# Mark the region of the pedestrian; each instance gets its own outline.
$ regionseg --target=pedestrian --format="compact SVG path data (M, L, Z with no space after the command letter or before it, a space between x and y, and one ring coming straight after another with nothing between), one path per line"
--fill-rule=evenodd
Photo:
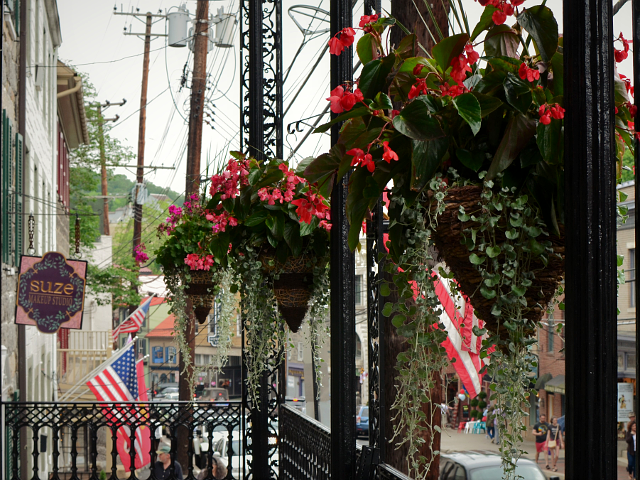
M495 441L492 443L499 444L500 442L500 436L499 419L499 415L501 415L501 409L497 408L495 408L493 414L494 412L494 418L493 422L495 431Z
M631 421L627 430L626 435L626 441L628 445L627 451L628 465L627 469L628 475L630 480L636 478L637 470L635 459L636 445L636 421Z
M546 439L548 448L551 452L552 462L552 466L551 470L554 472L557 472L557 463L559 456L560 449L564 448L563 439L560 427L558 424L557 417L552 417L551 426L550 424Z
M538 462L539 454L542 453L545 459L546 466L545 467L546 469L550 469L549 462L547 439L549 429L549 425L546 421L546 415L542 414L540 417L540 421L533 426L532 433L535 437L536 451L535 459L536 465Z
M635 422L636 418L634 413L632 411L629 415L629 421L626 426L626 431L628 431L632 422Z
M219 456L214 454L212 458L212 475L215 480L221 480L227 477L227 469L225 464L223 460ZM196 480L206 480L212 477L208 477L208 469L205 465L200 472Z
M487 427L487 433L492 442L492 444L495 436L494 415L494 407L492 406L488 408L487 415L486 425Z
M157 452L158 458L154 465L154 474L157 480L161 480L168 479L170 475L171 459L171 444L165 437L160 440ZM181 466L178 461L174 461L174 478L177 480L183 480L183 474Z

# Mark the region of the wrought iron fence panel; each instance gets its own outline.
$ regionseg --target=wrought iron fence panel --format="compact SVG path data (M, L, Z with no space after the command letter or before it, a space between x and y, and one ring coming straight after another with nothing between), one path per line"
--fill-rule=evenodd
M379 464L376 469L375 480L411 480L411 478L401 472L390 466L386 464Z
M329 429L317 421L284 404L280 411L280 478L284 480L305 480L309 479L322 480L327 480L331 478L330 472L331 456L330 433Z
M168 480L176 478L173 465L179 449L187 452L188 464L183 469L185 480L196 480L194 460L198 461L200 467L207 470L206 479L213 479L210 468L213 453L214 443L226 436L229 445L233 445L233 430L241 431L241 403L185 402L162 403L158 402L89 403L3 402L5 434L4 444L13 447L8 451L3 444L2 452L6 455L3 464L11 464L11 470L7 472L7 480L21 480L19 444L31 446L30 479L37 480L47 478L54 480L63 480L69 478L75 480L100 480L98 442L99 431L104 428L112 440L112 449L104 452L105 472L107 455L111 457L111 470L107 473L109 480L116 480L120 478L157 480L153 470L156 459L156 450L162 435L170 442L172 463ZM120 468L121 477L118 477L118 452L116 446L119 432L121 443L127 438L129 444L141 448L136 435L145 429L149 429L151 441L149 450L150 464L146 468L134 470L137 448L131 449L129 461L133 467L127 473ZM41 447L46 447L47 435L42 442L40 434L46 428L51 434L51 471L40 472ZM235 452L229 447L226 452L220 452L229 468L226 479L234 479L232 472L232 454L243 455L243 451ZM177 430L186 427L189 432L189 445L178 445ZM196 429L199 449L202 441L208 441L208 451L196 453ZM82 455L84 463L84 469L79 469L78 460ZM84 448L79 450L79 432L83 440Z

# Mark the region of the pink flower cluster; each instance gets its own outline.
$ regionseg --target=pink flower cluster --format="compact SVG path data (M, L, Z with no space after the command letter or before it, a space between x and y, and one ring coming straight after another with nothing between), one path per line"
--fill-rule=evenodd
M358 148L354 148L346 152L347 155L352 155L353 157L351 164L351 166L359 166L367 168L368 171L372 173L375 169L375 164L370 153L365 153L362 149Z
M237 219L231 216L225 211L218 215L212 212L206 211L205 218L213 223L212 229L213 233L225 232L227 225L234 227L238 224Z
M360 20L359 27L362 28L365 33L369 33L373 31L371 24L377 22L377 21L379 17L376 13L372 15L363 15Z
M534 68L530 68L523 62L519 68L519 75L522 80L526 80L530 82L534 82L540 78L540 74L538 70Z
M330 216L330 210L325 201L324 197L309 190L305 195L306 198L302 198L291 201L292 204L297 206L296 212L299 217L301 222L310 224L314 216L320 219L319 226L327 231L331 231Z
M362 92L357 88L353 93L350 91L351 87L347 84L346 89L341 85L330 91L330 96L326 100L331 101L331 111L334 113L340 113L351 110L355 105L355 104L364 100Z
M626 59L628 57L628 53L630 49L630 44L632 41L624 38L622 32L617 40L623 44L623 50L619 50L614 48L614 53L615 61L619 63Z
M171 205L169 209L170 216L166 218L166 222L160 225L159 230L166 232L168 236L172 233L175 228L176 224L182 216L182 208Z
M634 96L634 86L631 85L631 80L621 73L619 76L620 78L624 83L627 91L630 95Z
M230 159L224 172L219 175L212 175L211 180L210 194L213 198L217 193L221 193L222 200L235 198L239 193L239 187L248 184L248 174L250 159L239 161L234 159Z
M294 170L288 168L286 164L283 163L279 165L279 169L285 174L284 191L279 187L273 187L270 191L267 187L261 188L258 192L258 196L261 201L266 201L270 205L275 205L277 200L281 205L284 202L292 202L295 192L296 185L305 181L296 175Z
M541 105L539 109L540 122L545 125L549 125L551 122L551 118L558 119L563 119L564 117L565 109L557 104L550 105L545 103L546 104Z
M214 260L213 255L200 256L197 254L188 254L184 261L186 265L188 265L191 270L202 270L209 271L214 264Z
M498 9L492 14L492 19L496 25L501 25L505 23L507 16L514 15L514 8L523 4L525 0L478 0L479 4L483 6L492 5Z
M145 253L146 247L144 243L141 243L135 247L136 256L135 257L135 261L138 265L139 266L144 263L148 261L149 259L148 255Z

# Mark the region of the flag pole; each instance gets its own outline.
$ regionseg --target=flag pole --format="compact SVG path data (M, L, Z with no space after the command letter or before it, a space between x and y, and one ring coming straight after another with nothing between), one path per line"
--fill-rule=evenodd
M127 348L129 348L130 344L127 345L118 350L115 354L95 368L78 382L68 391L60 398L60 401L67 401L69 397L83 385L85 384L87 380L93 376L98 371L105 368L119 359L125 352ZM133 338L131 343L135 343L138 337L137 336ZM77 394L74 399L80 396L82 394Z

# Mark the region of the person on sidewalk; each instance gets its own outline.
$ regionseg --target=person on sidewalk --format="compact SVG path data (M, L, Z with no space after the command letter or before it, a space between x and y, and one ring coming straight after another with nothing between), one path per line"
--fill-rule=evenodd
M559 457L560 449L564 447L562 434L560 430L560 426L558 424L557 417L552 417L552 421L547 434L546 440L548 447L551 452L552 462L552 466L551 470L554 472L557 472L557 462Z
M494 407L492 406L488 408L487 415L486 425L487 427L487 433L492 443L494 439L495 435L495 431L494 420L495 419L494 412Z
M626 435L626 441L628 445L627 453L628 463L627 471L630 479L636 479L637 468L635 460L636 442L636 425L635 421L630 421L628 429Z
M536 437L535 440L536 450L535 461L536 465L538 463L539 455L542 451L546 464L546 469L550 469L549 462L549 456L547 452L548 448L547 442L547 438L549 429L549 425L546 421L546 415L542 414L540 417L540 421L533 426L532 434Z
M155 477L159 480L163 480L169 478L170 474L171 460L171 446L170 441L163 439L162 438L157 451L158 459L154 465L154 471ZM179 462L175 460L174 465L174 478L178 480L183 480L183 474L181 466Z

